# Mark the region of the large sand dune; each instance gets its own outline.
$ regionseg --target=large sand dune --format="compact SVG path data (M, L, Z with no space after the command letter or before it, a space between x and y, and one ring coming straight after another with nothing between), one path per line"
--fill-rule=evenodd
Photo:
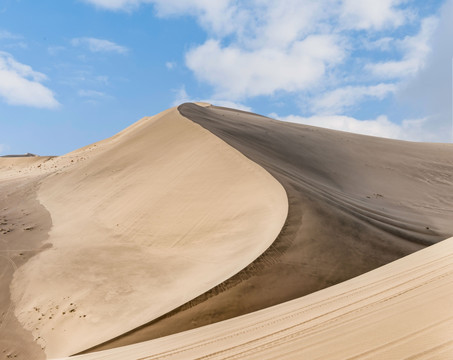
M0 158L0 220L3 225L0 260L0 352L21 359L56 358L83 352L79 359L224 358L401 358L416 356L447 358L450 354L453 293L451 286L453 239L439 242L453 234L453 146L448 144L424 144L381 139L277 121L254 114L202 104L185 104L142 120L109 139L88 146L61 157Z
M48 357L69 355L103 342L150 321L183 304L232 276L250 263L269 247L281 230L287 214L287 196L281 185L264 170L199 126L179 115L175 108L151 118L145 118L114 137L31 168L27 172L48 174L40 183L37 199L51 215L52 226L46 243L50 248L37 254L16 270L11 286L11 297L17 319L43 349Z
M93 349L100 350L147 340L227 319L291 300L357 276L453 235L453 145L404 142L360 135L277 121L254 114L213 106L207 107L194 104L183 104L178 109L184 116L201 125L266 169L285 187L289 200L289 214L283 230L272 246L260 258L238 274L207 293L150 324Z

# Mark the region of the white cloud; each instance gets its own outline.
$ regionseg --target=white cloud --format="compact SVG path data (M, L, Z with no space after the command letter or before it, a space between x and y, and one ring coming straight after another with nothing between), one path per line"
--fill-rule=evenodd
M72 39L71 44L74 46L86 46L92 52L115 52L120 54L124 54L128 52L128 49L125 47L104 39L91 38L87 37L77 38Z
M324 80L329 71L329 67L340 64L348 54L350 30L361 30L374 31L401 26L414 16L408 7L403 7L405 0L315 0L283 0L279 1L263 0L238 1L234 0L186 0L84 0L87 2L108 10L131 10L142 4L152 4L160 17L187 15L193 15L208 33L209 37L205 43L191 49L186 55L186 64L194 73L198 79L213 86L215 97L223 96L230 99L273 94L277 91L299 92L315 85ZM391 38L386 38L374 46L387 47ZM375 71L379 73L381 64L375 64ZM410 46L414 49L416 38ZM392 67L390 63L384 66Z
M274 113L268 116L284 121L320 127L366 135L388 138L415 141L422 141L430 139L431 134L427 134L422 128L427 119L404 120L401 125L393 123L384 115L379 116L375 119L369 120L359 120L352 117L339 115L329 116L318 116L304 117L292 115L281 117Z
M313 111L326 114L343 113L364 100L379 100L400 92L401 84L419 75L427 67L437 22L436 18L428 16L425 11L418 12L419 5L406 0L245 0L83 0L100 8L111 10L131 11L145 4L153 5L158 17L193 16L207 34L207 39L204 43L193 46L185 55L186 65L200 81L211 86L213 90L211 98L230 101L234 104L251 97L280 94L286 92L313 99L308 103ZM405 138L411 133L411 139L420 138L433 139L433 133L426 130L435 117L426 115L422 120L404 121L400 125L390 122L385 116L364 122L348 117L321 117L330 124L339 123L345 129L371 132L375 135ZM443 48L452 48L450 26L450 31L444 31ZM442 73L443 94L447 92L445 70L436 69L430 73ZM453 13L453 6L443 8L444 17L453 21L445 12ZM405 36L415 26L421 27L417 35ZM370 64L370 51L379 58ZM383 79L391 79L395 84L383 83ZM432 83L426 75L422 82ZM436 97L445 98L439 91ZM425 129L426 136L422 134L421 128ZM453 0L447 0L447 4L453 4ZM439 65L439 61L430 61ZM174 66L168 63L167 68Z
M401 40L395 41L395 45L404 51L403 59L399 60L395 60L367 65L367 69L371 71L375 75L382 78L402 78L413 75L422 69L431 50L429 44L438 23L437 18L429 17L422 20L419 33L414 36L408 36Z
M311 102L311 110L313 113L330 114L337 114L342 113L367 98L373 98L381 100L398 90L396 84L384 83L379 84L370 86L348 86L336 89L314 98Z
M202 26L214 32L224 34L233 32L237 28L240 17L232 0L174 0L83 0L86 2L94 5L99 8L115 11L131 11L136 9L143 4L153 4L157 12L157 15L162 17L177 16L182 14L187 15L187 14L195 16L199 21Z
M263 48L251 51L244 50L236 46L222 47L218 41L209 40L204 44L189 51L186 57L187 66L194 72L197 78L212 85L215 89L215 96L236 99L242 97L272 94L278 90L295 91L306 89L322 78L326 71L326 67L341 60L343 56L343 52L334 36L312 35L301 41L295 42L285 52L274 48Z
M398 6L402 0L344 0L342 4L341 12L340 16L345 27L355 29L381 29L385 27L396 27L400 26L405 22L408 15L406 12L398 8Z
M434 140L446 142L453 142L453 128L452 95L453 88L452 77L453 41L452 42L453 26L453 0L450 0L445 2L440 12L440 17L438 26L432 38L431 47L432 49L426 60L424 68L406 84L398 94L399 104L402 107L407 107L414 113L429 116L430 120L426 125L426 132L436 132L439 136Z
M40 83L47 79L44 74L34 71L30 66L17 62L10 53L0 52L0 95L8 104L15 105L22 105L43 108L57 108L59 104L51 90Z

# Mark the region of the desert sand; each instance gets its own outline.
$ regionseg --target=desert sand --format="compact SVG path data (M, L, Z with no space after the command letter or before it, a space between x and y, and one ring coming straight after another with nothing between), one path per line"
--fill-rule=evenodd
M287 198L283 187L263 169L204 129L179 115L175 108L151 118L146 118L112 138L89 146L60 158L52 159L39 168L34 165L34 172L49 172L40 182L37 199L51 215L52 226L45 242L49 247L16 269L10 288L15 317L43 349L47 357L70 355L120 335L160 316L199 295L232 276L250 263L269 247L281 230L287 214Z
M216 359L436 359L451 359L453 354L453 336L451 330L453 326L453 237L440 243L350 280L295 300L232 319L159 339L91 354L77 356L66 359L83 360Z
M453 145L417 143L389 140L282 122L246 112L203 104L186 104L143 119L113 137L59 157L0 158L0 198L1 244L0 352L19 359L61 358L79 353L79 359L224 358L409 358L413 356L446 358L453 353L450 348L453 289L449 285L452 267L453 239L441 241L453 235Z
M161 318L90 350L101 350L148 340L249 313L300 297L360 275L453 235L453 145L420 143L390 140L277 121L254 114L214 106L202 107L192 104L184 104L179 107L181 114L209 130L271 173L285 187L289 201L288 218L278 238L263 255L235 276L187 304Z

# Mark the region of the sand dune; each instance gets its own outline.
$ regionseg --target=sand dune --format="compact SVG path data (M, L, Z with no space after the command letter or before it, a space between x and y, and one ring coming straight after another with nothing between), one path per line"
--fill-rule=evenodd
M265 171L207 131L179 115L175 108L151 118L145 118L114 137L52 160L33 171L47 173L37 193L39 201L51 215L52 225L47 242L50 248L36 255L15 271L11 287L11 296L16 317L49 357L69 355L120 335L160 316L199 295L232 276L258 257L273 242L280 231L287 214L287 196L282 186Z
M178 107L182 115L203 126L270 172L285 187L289 200L289 214L283 230L275 242L260 258L238 274L212 290L160 319L94 349L101 350L148 340L245 314L300 297L367 272L453 235L453 145L418 143L390 140L277 121L254 114L218 107L201 107L194 104L185 104Z
M295 300L229 320L151 341L71 358L75 360L202 359L390 359L451 359L453 355L453 309L452 305L453 293L453 238L449 239L353 279Z
M85 147L61 157L0 158L0 219L2 223L0 269L0 352L21 359L57 358L84 352L78 359L225 358L424 358L449 358L444 354L452 355L452 290L451 286L453 238L440 242L453 234L453 146L449 144L423 144L382 139L275 121L255 114L202 104L185 104L152 117L143 119L113 137Z

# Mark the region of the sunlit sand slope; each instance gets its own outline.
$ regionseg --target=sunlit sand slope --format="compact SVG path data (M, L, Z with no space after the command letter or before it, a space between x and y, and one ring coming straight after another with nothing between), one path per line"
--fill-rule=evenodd
M353 279L295 300L233 319L151 341L71 358L75 360L91 360L206 359L362 359L451 359L453 355L453 285L453 238L449 239Z
M201 125L266 169L286 188L289 200L289 213L284 227L278 238L260 258L238 274L215 288L163 317L93 350L100 350L147 340L208 324L258 310L293 299L357 276L451 236L453 231L453 145L404 142L341 132L273 120L259 115L218 107L201 107L194 104L183 104L178 109L184 116Z
M52 159L33 171L48 174L41 182L37 198L50 214L53 223L47 240L50 248L37 254L15 271L11 287L15 315L24 328L29 331L48 357L66 356L108 340L154 319L210 289L236 273L249 264L271 245L282 228L288 209L286 193L281 185L267 172L203 128L181 116L176 109L171 109L151 118L145 118L117 135L59 158Z

